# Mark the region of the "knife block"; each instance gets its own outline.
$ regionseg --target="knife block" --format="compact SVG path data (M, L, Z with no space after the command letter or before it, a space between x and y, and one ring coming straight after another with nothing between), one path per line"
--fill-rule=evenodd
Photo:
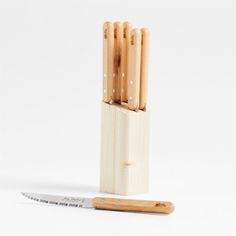
M137 112L129 110L125 104L112 104L112 105L102 102L102 117L101 152L100 175L100 191L105 192L124 195L146 193L148 190L148 170L149 148L149 112L140 110Z

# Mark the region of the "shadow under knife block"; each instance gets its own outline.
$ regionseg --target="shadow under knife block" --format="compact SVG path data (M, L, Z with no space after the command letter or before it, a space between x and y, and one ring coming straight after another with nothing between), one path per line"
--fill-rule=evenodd
M102 102L102 127L100 175L100 189L102 192L106 192L125 195L132 194L146 193L148 190L148 173L149 151L149 112L140 110L137 113L128 109L127 105L114 104L112 105Z

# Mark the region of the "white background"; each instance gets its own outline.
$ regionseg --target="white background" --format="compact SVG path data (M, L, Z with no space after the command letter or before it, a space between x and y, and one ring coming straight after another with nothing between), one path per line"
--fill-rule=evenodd
M45 235L169 235L236 235L235 223L236 201L236 102L235 71L236 61L235 6L232 0L207 0L127 1L91 0L87 1L33 0L0 0L0 235ZM102 89L102 25L105 20L116 21L130 21L137 27L149 27L151 32L149 109L151 113L150 193L131 197L141 199L172 200L176 206L176 211L170 216L100 211L40 205L22 197L19 192L26 191L81 196L102 196L99 192L100 120Z

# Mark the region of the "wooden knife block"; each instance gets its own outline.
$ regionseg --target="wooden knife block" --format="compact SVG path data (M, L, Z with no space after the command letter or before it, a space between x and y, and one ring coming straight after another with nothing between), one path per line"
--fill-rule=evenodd
M102 102L102 127L100 175L100 191L105 192L124 195L144 193L148 192L148 171L149 149L149 112L140 110L137 112L129 110L126 105L112 104L112 105Z

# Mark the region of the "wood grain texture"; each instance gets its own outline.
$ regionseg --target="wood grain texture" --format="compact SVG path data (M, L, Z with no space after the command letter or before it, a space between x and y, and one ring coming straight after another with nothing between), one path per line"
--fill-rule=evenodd
M127 105L114 104L110 105L103 102L102 105L102 133L100 175L100 190L103 192L107 192L119 194L133 194L144 193L148 191L148 174L149 140L149 112L140 111L134 112L128 109Z
M174 205L170 202L162 201L158 201L138 200L125 199L109 198L105 198L97 197L93 199L93 206L97 209L111 210L122 211L142 212L153 213L163 213L168 214L174 211Z

